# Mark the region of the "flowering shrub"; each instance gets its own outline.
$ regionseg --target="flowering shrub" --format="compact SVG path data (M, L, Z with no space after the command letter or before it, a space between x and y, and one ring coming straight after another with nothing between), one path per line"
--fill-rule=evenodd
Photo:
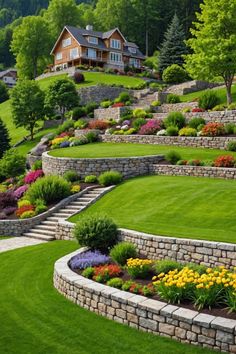
M21 215L28 211L34 211L35 209L33 205L26 205L24 206L23 206L17 209L16 213L17 217L21 217Z
M162 121L160 120L152 119L154 120L150 120L140 128L139 133L141 135L154 135L158 132L157 131L161 130L162 126Z
M74 185L73 187L72 185L71 192L72 193L74 194L80 192L81 188L80 185Z
M123 107L126 105L122 102L116 102L118 103L114 103L112 106L112 108L116 108Z
M194 113L199 113L204 112L204 109L200 108L193 108L192 111Z
M137 258L135 259L131 258L127 260L127 264L126 268L129 275L133 278L144 278L148 276L150 274L153 261L146 259L141 259Z
M58 137L54 139L51 141L51 145L60 145L60 144L68 139L67 135L66 137Z
M110 264L112 265L107 265L96 267L95 266L93 279L99 282L104 283L111 279L112 278L118 277L122 272L121 268L117 265L116 265Z
M31 171L25 176L24 181L26 184L30 184L34 183L37 179L43 176L44 174L42 169L38 169L40 170ZM23 187L25 187L24 185Z
M211 123L208 123L203 127L201 131L201 135L206 136L219 136L224 134L225 133L224 126L222 123L213 122L209 122Z
M101 120L92 120L94 121L90 121L88 127L91 129L105 130L109 127L109 123L105 121Z
M107 256L98 251L88 251L79 254L71 258L69 264L72 270L79 269L83 269L96 266L110 263L110 257Z
M217 167L234 167L236 162L235 158L233 156L229 155L222 155L224 156L220 156L214 160L214 166Z
M21 213L20 219L25 219L34 217L36 215L35 211L30 210L28 211L27 211L22 214Z
M179 136L186 136L190 137L193 136L191 137L197 136L197 130L193 128L185 127L186 128L182 128L179 132Z
M14 191L14 196L16 199L20 199L24 194L27 190L28 188L28 186L26 185L24 185L20 187Z

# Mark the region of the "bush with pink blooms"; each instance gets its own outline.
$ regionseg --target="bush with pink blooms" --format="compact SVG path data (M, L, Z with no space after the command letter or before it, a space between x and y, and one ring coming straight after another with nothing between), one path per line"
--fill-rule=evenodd
M162 129L162 121L160 120L152 119L148 121L147 122L147 123L143 125L140 129L138 134L143 135L154 135L159 131Z
M13 192L14 196L17 200L21 198L27 190L28 189L28 185L25 185L21 186L18 188Z
M39 169L40 170L31 171L25 176L24 181L27 184L31 184L35 182L38 178L43 177L44 173L43 174L43 170Z

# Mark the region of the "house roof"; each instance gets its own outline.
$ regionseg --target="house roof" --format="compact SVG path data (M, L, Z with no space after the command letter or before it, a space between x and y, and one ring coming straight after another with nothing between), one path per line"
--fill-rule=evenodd
M108 51L111 50L105 46L104 39L110 38L115 31L118 31L124 40L125 42L125 47L132 47L137 49L137 53L136 54L128 52L128 49L124 51L125 55L140 58L144 58L143 54L139 51L138 46L134 43L126 41L126 40L118 28L115 28L107 32L102 32L90 30L79 28L72 26L65 26L62 31L60 35L51 52L52 55L65 30L69 31L74 38L80 45L91 48L99 49L104 51ZM98 38L98 44L90 43L89 42L86 37L90 36Z
M13 68L8 68L10 69L7 69L3 71L0 72L0 78L4 77L6 75L11 72L17 73L17 70Z

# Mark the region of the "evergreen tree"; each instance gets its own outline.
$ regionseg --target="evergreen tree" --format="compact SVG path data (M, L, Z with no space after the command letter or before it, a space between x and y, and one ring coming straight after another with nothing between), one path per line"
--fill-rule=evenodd
M187 51L186 46L184 42L185 38L185 33L181 24L176 14L175 14L171 23L164 36L164 41L162 47L160 51L159 62L159 70L161 73L169 66L173 64L182 65L184 61L183 56Z
M9 133L2 119L0 117L0 157L1 159L4 153L4 152L10 148L10 140Z

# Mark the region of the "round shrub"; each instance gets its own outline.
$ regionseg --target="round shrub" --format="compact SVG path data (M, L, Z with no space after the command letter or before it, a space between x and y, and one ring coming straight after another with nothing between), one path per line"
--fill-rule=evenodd
M157 119L153 119L149 120L143 125L141 127L138 133L138 134L143 135L154 135L158 132L157 131L161 130L163 124L161 120Z
M170 104L174 104L179 103L181 102L180 97L176 94L169 94L167 97L167 103Z
M183 128L179 131L179 136L182 136L193 137L197 136L197 130L193 128L187 127Z
M201 135L206 136L220 136L225 134L225 132L224 125L221 123L213 122L209 122L203 127L201 131Z
M133 117L138 118L145 118L146 116L146 111L144 109L140 108L135 108L137 109L134 109L133 113Z
M134 258L138 257L137 256L137 250L134 244L127 242L123 242L119 243L111 250L110 255L113 260L114 261L120 265L122 266L126 265L127 259Z
M198 129L199 125L205 125L205 120L203 118L195 117L196 118L192 118L188 123L188 125L190 128L197 129Z
M102 108L108 108L112 105L112 101L108 100L101 102L100 105Z
M78 120L74 123L74 127L77 129L84 129L86 128L88 124L87 121L84 120L84 119L80 119Z
M90 216L82 217L75 227L74 231L74 235L78 242L80 246L85 246L90 248L93 250L98 250L102 252L106 253L117 243L118 237L118 232L117 227L113 220L105 216L93 215L95 216Z
M97 181L97 177L94 175L89 175L85 177L84 182L87 183L96 183Z
M166 134L164 135L171 136L178 136L179 131L178 127L174 126L169 126L166 130Z
M122 180L123 179L121 173L117 171L111 171L113 170L102 173L98 178L98 181L100 185L104 186L108 186L115 185L119 184Z
M220 104L220 99L216 92L213 90L207 90L201 95L198 102L199 108L206 110L208 110L212 109L216 106Z
M97 142L99 138L99 134L97 132L93 131L88 131L90 132L86 133L85 138L86 138L88 143L90 143Z
M85 80L85 78L83 74L77 71L76 71L73 76L74 82L77 84L83 83Z
M72 114L72 119L74 120L78 120L80 118L84 117L86 114L85 109L82 107L77 107L73 109Z
M24 156L20 155L18 151L15 149L10 149L4 153L3 157L0 161L0 175L5 176L3 177L8 178L15 177L24 173L25 172L26 164L26 159Z
M63 176L66 181L70 182L74 182L78 180L78 173L74 170L67 170L69 171L65 172Z
M146 122L147 122L145 118L138 118L134 120L133 123L133 128L137 130L139 130L142 126L146 124Z
M236 153L236 141L230 141L227 146L227 150L230 151L235 151Z
M179 262L170 260L160 260L162 261L157 261L154 266L154 267L155 272L157 275L161 273L165 273L165 274L176 269L179 270L180 270L184 267Z
M47 205L58 201L69 196L70 192L71 184L61 177L57 176L47 176L37 180L35 183L30 186L25 196L27 198L26 199L30 200L33 205L37 199L42 199Z
M227 108L226 107L224 104L220 104L216 106L211 110L214 111L223 111Z
M130 96L128 92L121 92L117 100L118 102L127 103L125 102L130 101Z
M165 156L165 159L169 162L174 165L180 160L181 160L181 156L178 152L174 151L172 151L168 152Z
M165 82L170 84L175 83L173 84L181 83L187 80L188 76L185 70L180 66L176 64L173 64L165 69L162 77Z
M225 124L224 129L226 134L229 135L234 134L234 133L236 126L234 123L227 123L229 124Z
M171 126L176 126L180 129L184 127L186 123L186 120L184 115L180 112L172 112L168 114L168 115L164 120L164 124L166 128L170 127Z
M108 286L113 287L119 289L121 289L123 285L124 282L123 281L121 278L113 278L111 279L107 282L107 284Z

